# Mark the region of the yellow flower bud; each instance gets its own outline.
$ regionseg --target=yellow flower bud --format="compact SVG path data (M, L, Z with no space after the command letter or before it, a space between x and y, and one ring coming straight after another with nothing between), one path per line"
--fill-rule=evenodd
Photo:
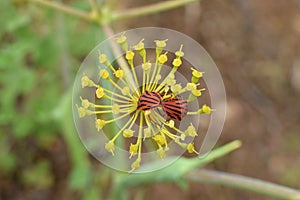
M135 54L133 51L127 51L126 54L126 56L125 56L127 60L133 60L133 58Z
M192 124L191 122L190 126L188 126L187 130L185 132L186 135L189 136L190 136L194 137L198 135L196 132L196 131L193 125Z
M154 42L156 43L156 47L163 48L166 46L166 42L168 39L164 40L155 40Z
M102 129L106 124L106 121L101 119L96 119L95 124L96 128L98 131Z
M122 88L122 91L121 91L123 95L129 95L130 94L130 90L129 87L125 86L126 87Z
M109 72L107 70L103 69L101 70L100 71L100 77L104 79L110 78L109 77Z
M174 128L175 122L172 120L170 120L167 125L171 128Z
M116 104L112 105L112 113L114 114L118 114L120 111L120 106Z
M149 62L145 63L144 64L143 62L142 67L145 72L149 72L149 71L151 68L151 63Z
M125 129L123 132L123 136L126 138L131 138L133 135L134 131L129 129Z
M86 116L86 109L82 107L78 107L78 105L76 105L78 112L80 118L82 118Z
M183 57L184 56L184 52L180 51L176 51L175 54L177 57Z
M151 131L150 127L148 127L144 129L144 138L147 138L151 136Z
M193 152L197 154L198 154L200 153L196 151L194 147L194 143L190 143L187 145L187 149L189 153L193 153Z
M128 38L124 35L125 33L126 32L122 33L122 35L120 37L116 38L116 42L120 44L125 43L127 39Z
M115 71L114 74L117 78L122 78L124 75L124 71L121 69L119 69Z
M166 142L165 138L161 135L156 135L152 138L159 144L162 145L166 143Z
M200 114L204 114L202 113L206 114L210 114L212 110L210 107L205 104L204 104L200 110L199 111Z
M81 97L81 103L82 107L86 109L87 108L91 105L90 104L88 100L89 99L82 99Z
M157 150L157 154L160 159L163 159L165 156L165 150L160 146Z
M194 89L193 91L192 89L192 94L197 97L201 96L202 94L201 90Z
M178 93L182 88L181 84L176 84L172 86L171 85L171 89L173 93Z
M139 147L138 143L136 144L132 144L131 142L129 152L130 153L130 157L131 157L137 154L138 148Z
M105 144L105 148L107 151L112 153L112 155L114 155L115 145L114 147L114 142L113 141L109 141L109 142Z
M167 62L168 58L166 54L163 54L159 56L158 59L158 63L161 64L165 64L163 63Z
M179 67L182 63L181 59L179 58L175 58L172 63L174 67Z
M89 79L86 75L84 75L81 80L81 82L82 88L87 87L91 87L95 85L93 81Z
M175 79L171 77L167 77L166 80L166 84L170 86L172 86L176 84L176 80Z
M157 74L155 78L157 82L158 81L161 79L161 75L159 73L158 76Z
M102 87L98 87L96 91L96 95L98 99L99 97L99 99L103 97L105 93L104 92L103 88Z
M191 91L196 90L197 86L195 83L187 83L187 85L186 86L188 91Z
M141 167L140 166L141 159L139 156L131 165L131 171L129 172L133 172L132 171L137 169Z
M201 78L203 76L203 72L199 72L199 71L193 68L191 68L192 72L192 75L197 78Z
M99 61L101 64L106 62L107 60L107 56L104 54L100 54L99 57Z
M180 138L182 141L185 140L186 136L185 134L181 134L180 137Z
M143 43L144 39L143 39L135 46L134 47L135 50L140 51L144 49L144 41Z
M175 52L176 58L179 58L184 56L184 52L182 50L183 45L181 45L180 48L180 50Z

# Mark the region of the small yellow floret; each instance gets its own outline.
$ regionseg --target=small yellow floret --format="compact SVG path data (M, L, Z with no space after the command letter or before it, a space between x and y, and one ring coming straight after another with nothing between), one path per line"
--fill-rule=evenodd
M99 97L99 99L103 97L105 93L104 92L104 91L102 87L98 86L97 90L96 91L96 95L98 99Z
M130 94L130 90L129 87L125 86L122 90L123 91L121 91L123 95L129 95Z
M106 62L107 60L107 56L104 54L100 54L99 57L99 61L101 64Z
M117 78L122 78L124 75L124 71L121 69L119 69L115 71L114 74Z
M209 114L211 113L212 109L208 106L205 104L204 104L200 110L200 113Z
M86 109L87 108L90 106L90 101L89 103L88 99L82 99L81 97L81 103L82 107Z
M154 42L156 43L156 47L160 48L164 48L166 45L166 43L168 39L164 40L155 40Z
M107 70L103 69L101 70L100 71L100 77L104 79L110 78L109 77L109 72Z
M130 155L130 158L135 155L137 154L138 148L139 147L138 143L136 144L132 144L131 142L129 151Z
M155 135L153 138L158 144L163 145L167 142L166 141L165 138L161 135Z
M165 150L160 146L157 150L157 154L160 159L163 159L165 156Z
M150 127L148 127L144 129L144 138L147 138L151 136L151 131Z
M179 93L177 92L181 91L182 87L181 84L176 84L172 86L171 85L171 89L173 93Z
M144 41L143 43L144 39L143 39L135 46L134 47L135 50L140 51L144 49Z
M149 71L151 67L151 63L149 62L145 62L147 63L143 63L142 66L142 67L145 72L149 72Z
M201 96L202 94L201 90L194 89L193 91L192 89L192 94L197 97Z
M120 106L116 104L112 105L112 113L114 114L118 114L120 111Z
M186 135L194 137L198 135L196 132L196 131L192 123L191 123L188 127L186 131L185 132Z
M84 75L81 80L81 82L82 88L86 87L90 87L95 86L94 82L87 77L89 76Z
M163 54L159 56L158 59L159 64L165 64L163 63L167 62L168 58L166 54Z
M170 86L172 86L176 84L176 81L174 77L169 76L169 77L166 78L166 84Z
M175 122L172 120L170 120L167 125L171 128L174 128Z
M131 171L130 169L129 173L141 167L140 166L141 159L139 156L131 165Z
M106 124L106 121L101 119L96 119L95 124L96 128L98 131L102 129Z
M125 33L126 32L122 33L122 35L120 37L116 38L116 42L120 44L124 43L125 41L126 43L127 37L124 35Z
M129 129L125 129L123 132L123 136L126 138L131 138L133 136L134 132L133 130Z
M179 58L175 58L172 63L174 67L179 67L182 63L181 59Z
M196 151L194 147L194 143L190 143L187 145L187 149L189 153L193 153L193 152L197 154L198 154L200 153Z
M86 116L86 109L82 107L78 107L78 105L76 105L78 112L80 118L82 118Z
M112 155L114 155L115 145L114 147L114 142L113 141L109 141L109 142L105 144L105 148L107 151L112 153Z
M125 56L127 60L133 60L133 58L135 54L133 51L127 51L126 54L126 56Z
M186 85L188 91L196 90L197 86L195 83L187 83L187 87Z
M199 71L193 68L191 68L192 72L192 75L196 78L201 78L203 76L203 72L199 72Z

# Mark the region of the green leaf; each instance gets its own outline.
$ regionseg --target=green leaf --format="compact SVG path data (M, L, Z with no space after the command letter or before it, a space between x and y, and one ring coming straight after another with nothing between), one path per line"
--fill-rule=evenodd
M198 167L202 167L218 158L222 157L241 146L241 141L234 141L230 143L216 149L212 151L203 158L194 157L196 158L188 158L182 157L177 160L172 164L160 170L148 173L138 174L139 171L144 171L149 170L152 168L156 168L157 166L161 166L164 162L168 163L169 159L174 159L172 158L167 158L162 161L158 161L147 165L138 170L133 174L121 174L118 183L121 188L124 187L124 188L136 186L141 184L157 182L176 182L180 180L183 176L183 175L192 170Z

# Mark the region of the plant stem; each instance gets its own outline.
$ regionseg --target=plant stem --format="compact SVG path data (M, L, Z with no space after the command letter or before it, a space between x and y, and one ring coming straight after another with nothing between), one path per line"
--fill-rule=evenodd
M157 13L175 8L194 2L201 1L199 0L169 0L171 1L166 1L150 5L134 8L126 10L122 12L121 11L117 11L112 14L112 21L126 19L132 18L140 16L143 16L151 14Z
M204 183L209 183L213 184L226 186L250 191L262 194L276 198L281 199L300 200L300 191L283 186L268 182L260 180L239 175L221 172L210 170L201 169L199 170L195 170L190 172L185 175L185 180L192 181Z
M54 9L59 10L65 13L75 16L79 17L86 20L91 21L93 20L90 14L73 8L65 5L61 3L53 2L55 1L43 0L29 0L31 1Z

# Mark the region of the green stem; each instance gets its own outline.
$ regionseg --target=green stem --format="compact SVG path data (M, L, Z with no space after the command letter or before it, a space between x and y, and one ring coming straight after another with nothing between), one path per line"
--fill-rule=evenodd
M186 180L204 183L209 183L213 184L226 186L239 189L246 190L258 193L280 199L296 200L300 200L300 191L283 186L253 178L243 176L239 175L221 172L215 171L213 170L197 169L186 174L185 177Z
M71 15L76 16L89 21L93 21L94 20L89 13L84 12L73 8L65 5L61 3L58 3L54 1L44 0L29 0L31 1L47 7L53 8L54 9L59 10L63 12Z
M126 19L132 18L140 16L143 16L151 14L158 13L162 11L164 11L176 8L190 3L199 1L201 0L169 0L171 1L166 1L150 5L136 8L129 9L122 12L118 11L114 12L112 15L112 21Z

